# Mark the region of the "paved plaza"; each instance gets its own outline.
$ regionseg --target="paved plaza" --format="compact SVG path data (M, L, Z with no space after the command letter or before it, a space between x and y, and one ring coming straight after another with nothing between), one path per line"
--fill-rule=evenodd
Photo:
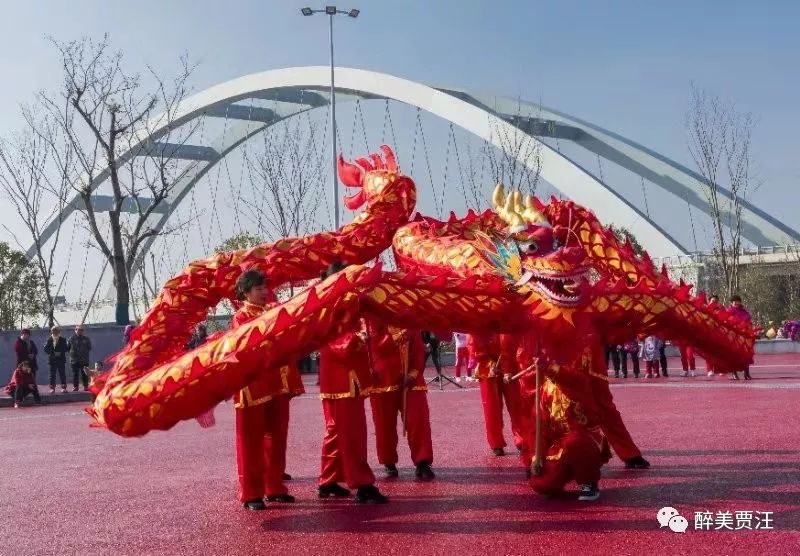
M204 431L194 421L138 439L124 439L90 426L80 403L0 410L0 463L3 469L3 497L8 503L0 505L0 536L4 554L430 554L638 553L643 554L798 554L800 543L800 355L758 356L750 384L721 377L612 380L614 397L634 437L654 466L649 471L626 471L616 457L603 469L602 496L597 503L578 503L573 492L555 500L537 496L527 487L515 454L494 458L485 443L478 388L433 390L430 395L437 479L429 484L415 481L406 446L401 450L400 479L378 481L392 502L384 506L357 506L351 501L319 501L314 492L323 429L321 407L312 385L306 395L293 402L288 468L294 476L289 489L298 499L296 504L271 507L267 512L244 512L236 501L232 406L224 404L217 410L218 426ZM713 530L726 521L720 513L766 512L768 530ZM673 506L690 521L684 535L659 528L655 513L663 506ZM711 512L711 531L695 529L695 512ZM379 478L381 473L371 444L370 460Z

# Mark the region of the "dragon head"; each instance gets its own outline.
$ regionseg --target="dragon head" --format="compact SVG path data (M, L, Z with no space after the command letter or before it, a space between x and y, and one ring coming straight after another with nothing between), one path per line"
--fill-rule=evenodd
M368 158L357 158L354 163L345 161L341 154L338 159L338 174L340 179L345 186L360 189L355 194L345 197L344 201L347 208L351 210L356 210L366 203L368 206L378 203L402 203L409 214L413 208L416 200L416 190L413 180L400 172L395 156L390 147L382 144L381 149L383 156L376 154L370 154Z
M559 227L553 227L543 213L542 206L534 196L523 197L519 191L505 193L503 184L498 184L493 195L493 206L498 217L507 225L504 236L496 236L490 239L492 245L486 252L491 262L509 279L514 280L515 285L531 295L533 302L552 308L575 308L583 303L588 293L588 267L584 250L579 247L565 247L567 229Z

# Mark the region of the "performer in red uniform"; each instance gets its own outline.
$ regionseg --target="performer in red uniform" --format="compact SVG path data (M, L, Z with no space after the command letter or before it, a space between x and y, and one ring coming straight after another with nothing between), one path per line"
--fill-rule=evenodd
M363 398L369 395L372 384L372 378L365 331L347 332L320 350L319 357L320 397L322 401L326 432L322 445L321 465L318 492L320 498L349 496L351 491L338 484L344 480L349 487L357 489L355 499L356 503L384 503L389 500L374 486L375 478L367 460L367 431ZM321 276L325 278L345 268L341 263L335 262Z
M509 380L519 369L516 359L517 339L510 335L491 335L479 337L474 335L471 344L471 356L476 362L475 378L479 379L488 444L496 456L502 456L506 445L503 435L503 419L502 408L504 399L510 417L515 446L519 449L524 462L529 460L528 433L530 422L521 396L518 382Z
M588 375L584 372L549 363L541 357L535 366L542 375L539 405L536 409L542 422L542 443L544 458L540 468L535 471L529 482L531 486L538 494L552 495L560 493L572 479L580 486L579 501L595 501L599 496L600 468L611 458L608 444L598 422L597 411L590 388ZM535 443L535 432L531 439Z
M398 413L403 420L412 459L416 467L415 474L418 478L428 480L436 477L431 468L433 456L427 389L423 373L426 358L425 347L420 331L404 330L390 328L381 323L370 321L367 342L373 367L374 384L369 395L375 429L378 461L385 466L388 477L397 477L398 446L397 419Z
M625 467L629 469L645 469L650 467L650 463L642 457L642 453L631 437L613 401L613 397L610 391L608 375L604 365L603 348L596 342L594 349L587 348L582 356L581 365L588 370L590 387L597 409L598 421L609 443L615 452L625 463Z
M682 344L676 344L679 350L682 368L684 377L695 376L696 365L694 349L691 345Z
M279 368L261 369L259 377L236 394L234 406L236 410L236 441L237 463L240 487L240 499L246 508L252 510L265 510L264 497L270 502L291 502L295 500L284 485L290 398L304 392L299 372L293 362ZM237 294L244 303L234 316L231 326L236 327L257 317L274 304L274 294L268 289L265 276L257 270L248 270L242 274L237 282Z
M610 445L628 469L645 469L650 467L650 463L643 458L640 450L631 437L614 403L610 390L604 354L604 344L600 342L590 342L595 348L586 347L578 358L570 363L571 368L586 375L593 402L596 409L597 421ZM517 354L519 365L523 368L533 368L537 355L545 358L551 356L545 350L541 349L534 334L528 334L523 339ZM520 379L524 399L532 399L535 388L535 373L527 373Z

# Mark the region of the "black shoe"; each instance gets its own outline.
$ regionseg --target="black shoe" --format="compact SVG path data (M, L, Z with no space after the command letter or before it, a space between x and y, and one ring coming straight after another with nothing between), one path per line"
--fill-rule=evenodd
M614 377L617 378L619 378L619 373L617 372L616 371Z
M624 379L627 379L628 378L628 374L626 373L624 373L623 376Z
M355 497L355 502L362 504L383 504L388 502L388 498L381 493L375 485L366 485L358 488Z
M244 508L251 511L261 511L266 510L266 506L264 503L263 499L253 499L255 500L250 500L243 503Z
M580 485L580 493L578 499L580 501L594 501L598 499L600 495L600 492L596 483L591 485Z
M504 449L502 448L496 448L492 450L494 455L499 457L505 455Z
M625 460L625 469L647 469L650 467L650 463L645 459L641 456L638 456Z
M285 481L290 481L292 480L292 476L289 474L284 472L282 476L282 480Z
M318 488L318 494L319 498L327 498L332 496L336 498L344 498L350 496L351 491L341 486L337 483L329 483L331 484L321 485Z
M418 465L417 464L415 473L416 477L425 480L431 480L435 478L435 474L431 468L430 464L422 463Z
M267 501L272 502L291 503L295 502L295 497L291 495L287 494L282 494L280 495L267 496Z
M389 478L396 478L399 476L399 472L395 464L387 464L389 465L385 465L386 475Z

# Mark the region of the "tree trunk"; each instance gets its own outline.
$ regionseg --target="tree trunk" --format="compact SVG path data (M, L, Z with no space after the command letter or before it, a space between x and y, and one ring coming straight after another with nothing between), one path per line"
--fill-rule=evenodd
M113 256L110 262L112 267L114 283L116 291L116 309L115 314L116 324L121 325L125 325L130 324L129 306L130 298L129 300L130 291L125 253L123 244L122 235L118 212L113 211L109 213L111 223L111 227Z

